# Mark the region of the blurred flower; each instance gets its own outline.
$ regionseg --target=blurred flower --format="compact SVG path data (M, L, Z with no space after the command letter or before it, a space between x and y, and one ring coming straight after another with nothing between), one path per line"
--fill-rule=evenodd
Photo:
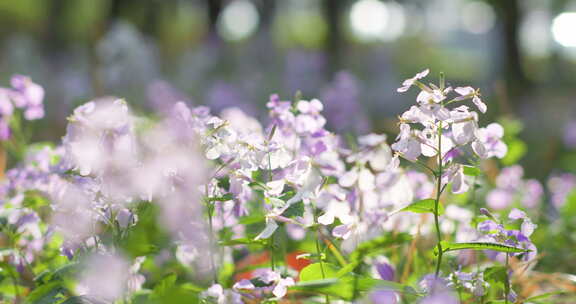
M78 284L76 288L77 295L86 295L109 302L122 298L126 292L127 282L130 276L130 265L120 256L112 254L97 253L89 257L81 273Z
M563 137L564 145L570 149L572 149L576 148L576 121L570 121L564 126L564 130Z
M23 117L27 120L36 120L44 117L44 109L43 105L44 95L44 89L39 85L33 82L29 77L21 75L14 75L11 79L11 88L0 88L0 140L9 140L12 132L10 126L12 116L15 109L21 109L23 112Z
M551 201L554 206L558 208L564 205L569 195L573 193L576 188L576 175L569 173L564 173L562 174L554 175L549 178L547 182L547 187L551 194Z
M370 125L368 117L362 110L362 105L360 101L360 90L358 80L349 72L343 71L336 74L332 83L322 89L321 98L324 102L326 108L325 113L328 123L332 129L338 132L368 132Z
M505 209L513 205L517 202L521 203L525 208L533 208L538 206L542 200L545 191L540 183L536 179L523 180L524 173L523 168L518 165L509 167L503 168L500 173L496 178L496 182L497 187L489 192L486 197L486 200L488 207L497 210Z
M449 286L449 282L446 278L438 277L432 274L428 274L423 277L419 282L419 287L428 294L418 303L421 304L456 304L459 302L458 300Z

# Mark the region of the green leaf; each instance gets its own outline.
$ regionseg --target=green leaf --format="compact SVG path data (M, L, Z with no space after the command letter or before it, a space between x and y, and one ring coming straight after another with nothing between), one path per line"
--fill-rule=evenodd
M471 250L490 250L509 253L519 253L528 252L531 250L509 246L496 243L482 242L455 243L445 242L447 241L442 241L441 244L443 253L444 252L462 250L468 249Z
M500 123L504 129L505 130L504 135L506 137L513 137L517 135L523 130L524 126L521 120L508 117L506 117L498 119L498 123Z
M253 190L260 191L265 191L270 190L268 189L270 188L263 183L258 181L254 181L249 183L249 187L253 189Z
M59 281L63 280L66 276L70 275L77 271L80 263L74 262L63 265L53 271L49 271L43 272L33 279L37 283L46 283L54 281Z
M58 300L57 296L66 290L61 286L61 282L55 281L56 282L51 282L47 284L42 285L36 288L28 295L26 299L26 303L39 304L47 304L56 302Z
M137 208L138 220L136 225L129 230L121 245L125 253L134 258L139 256L143 256L156 253L162 248L166 248L170 246L171 239L163 228L159 223L158 216L159 212L159 207L154 204L144 203Z
M207 201L210 202L218 201L223 202L228 201L233 199L233 195L232 193L228 193L221 196L207 198Z
M265 240L256 240L249 238L237 238L239 239L235 239L227 241L222 241L221 240L220 245L225 246L246 245L256 245L263 246L267 245L267 241Z
M294 217L299 217L303 216L304 212L304 204L301 200L289 206L282 214L282 216L291 218Z
M502 284L501 286L503 287L507 278L507 268L504 266L496 266L494 267L490 267L485 269L483 273L483 276L486 281L492 284L498 284L498 285Z
M479 176L483 173L482 172L479 168L470 166L463 166L463 172L465 175L472 176Z
M525 154L527 150L527 148L526 144L522 141L518 139L514 139L507 143L508 147L508 151L505 157L501 160L502 164L506 165L507 166L512 165L518 162Z
M562 291L557 291L555 292L550 292L546 293L536 296L531 297L525 300L525 302L529 302L542 300L551 297L556 296L571 295L576 296L576 295L572 294L568 292Z
M576 189L574 190L573 190L567 195L566 200L564 204L561 208L561 212L560 213L563 218L564 218L566 222L570 223L576 216Z
M434 214L435 208L435 200L433 199L425 199L413 203L402 209L399 211L408 211L416 213L430 213ZM438 208L438 215L442 215L444 213L444 209L441 203L439 201Z
M301 270L299 283L291 288L292 290L311 291L316 292L320 294L333 296L345 300L350 301L354 299L355 289L359 294L370 290L374 288L385 288L399 292L414 295L419 295L414 289L408 286L393 282L376 279L351 273L338 277L339 267L329 263L313 263ZM306 285L309 281L311 285Z
M74 296L72 297L71 297L59 304L104 304L106 303L95 299L84 296Z
M334 284L338 282L338 279L334 278L328 278L330 279L311 280L309 281L299 282L294 286L299 287L297 288L301 290L304 289L310 289L312 290L320 288L327 287Z
M265 221L265 215L260 213L255 213L257 214L252 214L242 217L239 219L239 223L243 225L249 225L254 224L261 223Z
M403 244L409 242L412 238L409 234L403 233L399 233L395 234L390 234L380 237L375 238L369 241L361 243L350 255L350 263L341 269L338 273L339 278L347 273L351 272L359 265L363 262L364 257L379 254L382 250L390 248L390 246L399 244Z
M234 264L230 263L224 263L220 268L220 270L218 274L218 281L224 288L228 288L232 287L231 283L233 283L232 281L235 269Z
M154 287L152 295L160 297L164 296L167 292L169 290L173 288L175 284L177 279L177 275L175 273L171 273L163 277L160 282Z

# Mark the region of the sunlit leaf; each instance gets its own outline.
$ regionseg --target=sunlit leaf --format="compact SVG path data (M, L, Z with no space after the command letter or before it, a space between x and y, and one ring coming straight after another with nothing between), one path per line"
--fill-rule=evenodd
M444 252L462 250L490 250L509 253L518 253L529 252L530 250L500 244L496 243L484 242L454 243L443 241L441 244L443 253Z
M425 199L413 203L402 209L399 211L407 211L417 213L430 213L434 214L435 212L435 200L433 199ZM438 215L442 215L444 212L444 208L440 202L438 205Z

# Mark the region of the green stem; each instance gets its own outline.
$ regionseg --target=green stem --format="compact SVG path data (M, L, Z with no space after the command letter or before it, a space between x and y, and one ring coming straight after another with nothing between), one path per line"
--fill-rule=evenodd
M316 250L319 260L322 278L323 279L327 278L326 277L323 263L322 254L322 250L321 252L320 247L319 240L320 236L319 232L317 232L316 241L315 239L316 246ZM328 295L325 296L326 302L326 303L330 303L330 300ZM317 229L320 229L318 226Z
M342 267L346 266L348 263L341 252L340 251L337 246L335 246L333 242L330 240L330 236L328 235L323 234L321 230L318 230L327 247L331 252L337 260Z
M208 211L209 229L210 257L210 265L214 278L214 283L217 283L218 279L218 274L217 276L216 270L213 251L215 246L214 238L213 219L213 213L214 207L213 202L208 202Z
M320 230L321 228L317 221L318 215L318 210L316 207L316 203L314 202L313 208L313 212L316 234L315 244L316 248L316 252L319 260L322 278L323 279L327 278L326 277L322 256L322 252L320 248L320 244L319 241L321 237L321 233ZM329 295L325 295L326 303L330 303Z
M510 284L508 272L509 262L509 255L510 254L506 253L506 271L505 294L505 304L507 304L509 303L508 299L510 291Z
M274 253L274 249L275 233L270 236L269 247L270 255L271 267L272 271L275 271L276 265L275 257Z
M443 250L441 244L442 238L440 229L439 218L439 203L441 194L443 189L442 186L442 170L443 172L442 161L441 141L442 133L442 122L440 122L438 132L438 155L437 159L438 163L438 173L436 177L436 183L437 189L436 193L434 215L435 225L437 237L438 257L436 267L435 276L437 277L439 276L441 263L442 262Z
M14 268L12 267L8 268L7 266L8 269L7 269L13 284L13 288L15 293L15 302L13 303L20 303L20 291L18 281L18 279L14 272ZM16 249L16 242L14 234L10 231L7 231L7 235L9 239L10 247L11 248Z

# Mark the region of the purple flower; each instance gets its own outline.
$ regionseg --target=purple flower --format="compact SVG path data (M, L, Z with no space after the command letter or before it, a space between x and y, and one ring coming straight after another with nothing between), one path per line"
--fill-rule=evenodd
M568 148L572 149L576 148L576 121L570 121L565 125L564 130L563 139L564 143Z
M14 75L11 79L11 84L13 88L13 93L11 97L16 107L21 108L33 106L38 106L42 105L44 97L44 89L40 86L32 81L29 77L21 75Z
M513 203L514 194L509 191L497 188L489 192L486 198L487 204L491 209L500 210L506 209L508 207Z
M424 291L428 293L419 303L422 304L457 304L458 302L452 291L448 286L448 282L445 278L437 277L433 274L426 275L420 280L419 285Z
M385 263L377 263L376 265L376 269L379 275L382 280L393 281L395 276L395 271L393 267L389 264L384 262Z
M522 255L522 259L526 261L532 260L537 255L537 249L531 241L529 237L537 227L524 212L514 207L509 214L508 219L511 221L522 221L520 230L506 229L503 224L497 223L492 219L484 221L478 224L477 229L482 236L479 241L493 242L519 248L526 249L528 252L517 253L513 253L510 255ZM493 259L500 259L505 254L492 251L488 251L488 256Z
M9 89L1 88L0 89L0 116L3 117L8 117L12 115L14 108L9 96L10 92Z
M396 292L389 290L384 290L386 289L382 290L376 290L371 292L368 296L372 304L395 304L399 303L399 296Z
M360 102L359 95L360 91L357 79L351 74L347 72L338 72L332 83L323 89L321 95L322 99L325 103L326 108L325 113L331 128L337 131L360 131L364 132L369 129L370 123L367 116L362 110L362 106Z
M11 130L8 124L5 120L0 120L0 140L7 140L10 138L11 134Z
M532 179L525 182L525 194L522 199L522 205L527 208L534 208L538 206L541 201L544 194L544 190L542 184L536 180Z
M564 205L568 197L576 188L576 175L569 173L563 173L563 174L551 176L547 182L547 186L551 194L551 200L554 206L558 208Z

